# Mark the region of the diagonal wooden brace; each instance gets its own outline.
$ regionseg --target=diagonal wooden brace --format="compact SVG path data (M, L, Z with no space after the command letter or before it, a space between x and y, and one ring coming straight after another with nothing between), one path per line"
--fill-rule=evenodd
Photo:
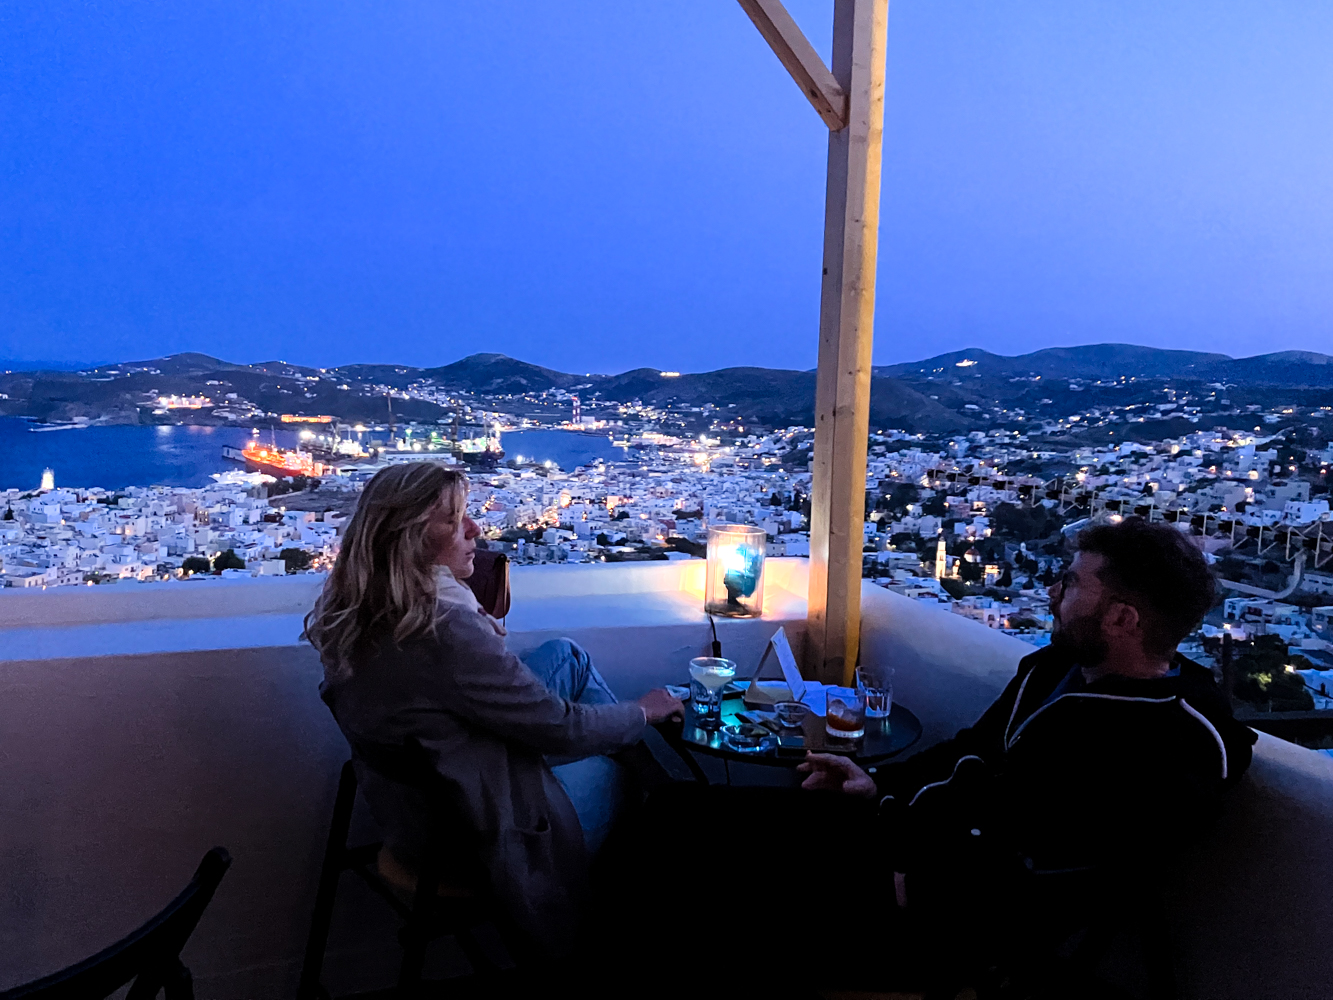
M846 93L779 0L739 0L740 4L830 130L836 132L846 127L848 102Z

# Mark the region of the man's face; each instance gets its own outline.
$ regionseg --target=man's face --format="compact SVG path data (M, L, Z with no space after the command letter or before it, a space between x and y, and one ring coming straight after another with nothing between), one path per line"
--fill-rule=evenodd
M1050 606L1054 621L1052 645L1061 649L1082 665L1091 667L1099 665L1106 658L1109 648L1104 619L1112 598L1098 575L1104 561L1103 555L1079 552L1061 580L1050 589Z

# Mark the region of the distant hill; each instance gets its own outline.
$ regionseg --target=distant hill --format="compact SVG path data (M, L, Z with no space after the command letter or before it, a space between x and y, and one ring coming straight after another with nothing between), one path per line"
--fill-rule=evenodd
M775 426L813 424L815 372L741 366L700 373L669 374L645 367L614 375L565 373L495 353L474 354L447 365L426 368L389 364L352 364L326 370L276 361L240 365L198 352L78 370L0 372L0 413L57 421L80 417L126 422L159 419L151 413L160 394L203 395L217 400L242 399L269 413L330 414L355 422L394 419L434 421L451 411L422 399L385 399L386 388L404 389L426 379L441 388L487 396L519 396L554 389L579 390L585 399L699 407L709 403L741 420ZM1307 351L1282 351L1238 360L1218 353L1165 350L1122 343L1048 349L1012 357L973 348L920 361L872 369L870 427L944 434L1083 411L1090 405L1162 402L1163 381L1221 383L1222 387L1200 393L1232 408L1248 404L1323 405L1333 387L1333 356ZM210 420L208 413L178 413L169 419Z
M1307 351L1285 351L1259 356L1267 363L1291 363L1325 365L1333 363L1333 356Z
M420 369L408 366L383 364L353 364L328 370L334 374L350 381L403 387L420 378Z
M102 365L92 370L96 375L114 371L121 372L137 369L154 369L164 374L175 375L184 375L210 373L222 370L238 370L250 367L226 362L202 353L186 352L161 358Z
M554 389L577 389L608 401L699 406L710 403L743 420L779 426L813 424L815 372L741 367L669 377L656 369L638 369L616 375L585 375L561 372L494 353L472 355L449 365L427 368L387 364L355 364L324 370L277 361L242 365L194 352L165 357L102 366L86 372L25 372L0 375L0 391L9 394L0 411L54 421L82 417L134 422L156 394L196 394L219 398L231 391L269 412L329 413L348 420L381 420L390 412L382 387L403 388L428 378L440 387L485 395L520 395ZM968 428L969 419L898 380L876 376L872 380L871 427L894 427L923 432L951 433ZM396 399L392 410L398 419L436 420L447 412L431 402Z
M1102 379L1125 377L1160 379L1182 379L1223 380L1240 384L1262 384L1298 387L1333 385L1333 356L1313 352L1289 351L1238 359L1223 354L1160 349L1126 344L1102 344L1062 348L1051 348L1016 356L1002 356L977 348L943 354L921 361L874 368L875 375L913 379L950 372L954 375Z
M1333 386L1333 356L1310 352L1279 352L1234 360L1220 367L1219 376L1237 384L1265 384L1297 387L1302 386Z
M565 388L590 381L587 377L563 373L514 359L501 354L481 353L469 356L449 365L421 370L420 376L433 379L444 387L494 394L538 392L554 388Z
M675 402L696 406L710 403L729 409L734 407L740 414L769 425L814 425L815 372L744 367L721 369L712 372L663 376L653 369L639 369L596 382L592 388L610 400L638 399L656 406ZM872 378L870 423L873 428L893 427L914 431L947 433L966 429L967 421L942 405L893 378Z

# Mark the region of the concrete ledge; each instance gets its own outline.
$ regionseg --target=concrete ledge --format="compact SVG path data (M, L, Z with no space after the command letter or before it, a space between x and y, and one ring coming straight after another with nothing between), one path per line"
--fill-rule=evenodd
M38 627L42 628L167 619L235 618L267 614L304 614L310 609L324 581L323 575L303 575L235 580L204 576L182 581L144 583L122 582L108 585L59 587L41 591L0 590L0 630Z
M162 618L98 624L84 624L55 627L12 628L0 631L0 662L64 658L80 658L288 646L298 646L305 612L293 614L262 614L239 617L179 618Z
M222 843L236 860L186 952L201 998L288 998L294 991L337 775L347 749L316 691L322 672L314 652L287 639L269 647L239 648L242 632L258 642L261 628L292 629L305 604L284 612L131 620L48 629L101 641L100 654L10 660L0 670L0 990L88 956L136 926L178 892L206 849ZM1333 962L1307 931L1333 923L1333 758L1261 735L1254 764L1233 796L1220 829L1190 850L1168 892L1180 962L1182 997L1200 1000L1294 1000L1327 996ZM630 698L663 681L683 679L688 658L706 651L712 632L678 570L670 563L627 567L540 567L515 573L516 606L545 604L557 621L537 611L509 637L518 652L565 634L587 646L617 693ZM863 659L896 667L895 696L922 718L929 743L971 722L1000 691L1029 646L963 618L867 585L863 592ZM385 909L348 878L342 885L329 958L329 983L342 992L382 987L393 980L393 924ZM800 610L801 617L717 621L726 652L748 670L778 623L802 634L804 602L775 593L774 609ZM108 656L130 631L170 637L176 630L208 627L231 648ZM774 560L795 566L768 582L789 596L802 591L804 560ZM626 585L567 606L567 590L576 579L603 589L620 578ZM623 620L636 601L663 614L657 623L625 628ZM282 581L253 581L254 592L281 587L294 604L298 587ZM9 618L0 649L26 632ZM12 598L64 598L50 591Z
M1020 660L1035 649L1027 643L940 607L924 604L865 581L862 590L862 657L864 662L884 664L895 669L895 699L912 709L923 722L922 747L932 745L976 721L1014 675Z
M1182 996L1194 1000L1322 1000L1330 995L1333 957L1300 930L1333 924L1333 854L1333 758L1260 732L1252 766L1228 800L1221 824L1186 852L1172 882L1165 887ZM867 583L863 589L863 658L895 667L895 696L922 718L925 734L921 746L930 746L974 721L1002 690L1031 646L952 613L922 605Z
M1184 853L1180 868L1165 890L1172 919L1170 928L1179 963L1182 996L1202 1000L1324 1000L1332 994L1333 958L1327 948L1301 931L1333 925L1333 855L1333 758L1260 732L1252 766L1232 794L1219 828Z
M339 768L347 756L346 745L316 691L323 669L308 645L237 649L189 652L34 659L0 664L0 733L4 733L0 804L0 990L65 966L109 944L155 912L182 886L206 849L221 843L236 860L185 954L201 998L279 998L293 995ZM509 643L520 654L550 638L569 636L587 648L617 694L630 699L661 683L686 681L688 659L708 652L712 631L700 620L636 628L592 627L510 632ZM329 980L342 992L381 987L393 981L393 920L383 905L346 878L340 888L338 915L329 953ZM725 652L746 668L755 665L777 622L763 619L718 621ZM94 632L146 626L138 624L82 627ZM783 622L801 642L804 621ZM209 619L204 623L226 627L232 619ZM254 617L234 627L253 628Z
M0 661L254 648L299 644L304 616L314 604L325 578L319 574L244 580L206 578L160 583L58 588L37 592L0 591ZM514 567L511 579L513 606L505 624L513 632L661 626L707 623L703 610L703 560L665 562ZM764 591L767 622L804 621L806 560L776 559L767 562Z
M202 997L283 997L293 995L337 774L347 750L316 690L323 671L313 651L296 637L324 578L304 576L267 580L125 585L0 595L0 719L5 766L0 773L0 989L49 972L101 949L157 910L182 886L203 852L216 843L228 847L236 860L186 953ZM520 654L550 638L567 636L585 645L617 694L630 699L659 684L686 681L689 658L708 653L713 633L702 610L702 562L515 568L508 644ZM392 921L382 905L345 879L329 959L329 974L342 990L375 988L393 980ZM767 575L765 618L716 621L725 654L752 669L775 627L785 625L799 647L804 631L805 597L782 586L803 586L803 560L774 560L782 565Z

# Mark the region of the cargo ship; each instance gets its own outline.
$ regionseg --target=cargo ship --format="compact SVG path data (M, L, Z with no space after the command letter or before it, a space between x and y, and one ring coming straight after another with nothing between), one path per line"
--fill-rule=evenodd
M292 477L296 476L317 477L334 473L333 467L314 460L313 456L307 452L268 446L252 441L243 450L228 446L223 447L223 458L243 462L248 469L277 477Z

